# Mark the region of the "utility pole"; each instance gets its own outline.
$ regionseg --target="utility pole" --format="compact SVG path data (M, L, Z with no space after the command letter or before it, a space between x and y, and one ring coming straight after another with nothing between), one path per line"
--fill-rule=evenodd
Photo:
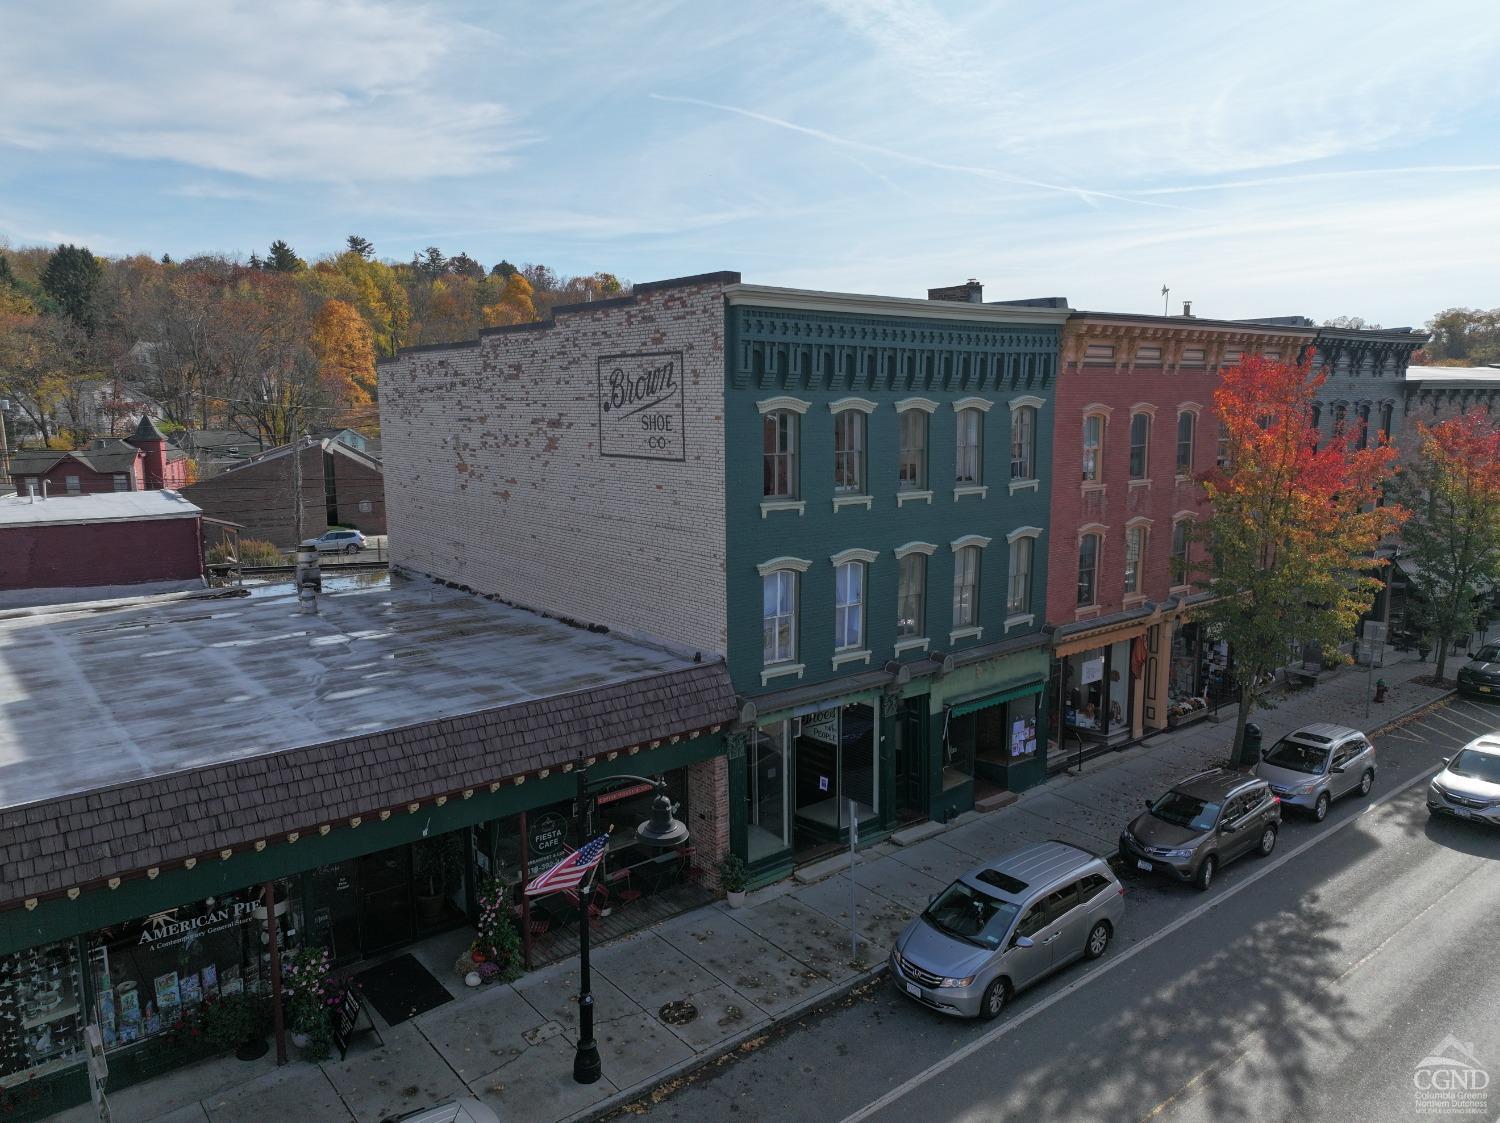
M301 443L300 422L293 420L292 461L293 499L295 545L300 546L304 539L303 508L303 484L301 460ZM297 418L295 411L292 416Z
M9 412L10 404L9 399L0 399L0 490L10 485L10 471L8 441L6 429L6 416Z

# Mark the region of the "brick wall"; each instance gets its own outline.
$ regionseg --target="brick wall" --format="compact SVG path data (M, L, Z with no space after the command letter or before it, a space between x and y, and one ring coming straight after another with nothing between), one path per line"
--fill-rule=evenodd
M13 527L0 530L0 589L62 588L133 584L152 581L187 580L203 576L201 519L196 517L179 519Z
M725 756L720 756L687 767L687 798L689 841L694 851L694 863L704 871L704 884L712 888L720 886L717 864L730 850L730 822L728 776L728 762Z
M735 274L637 286L633 297L557 310L555 322L484 334L476 343L410 351L379 365L379 387L388 526L393 564L460 583L535 609L707 652L722 653L725 647L723 395L724 286ZM638 459L601 455L600 357L650 352L681 352L684 460Z
M326 463L331 463L334 471L339 521L360 530L366 534L383 535L387 530L383 472L378 468L335 451ZM368 504L369 511L362 510L362 504Z
M182 494L211 517L243 524L242 539L266 540L283 547L297 545L293 496L292 462L289 455L281 455L264 461L252 462L182 489ZM323 477L323 451L319 442L301 450L302 477L303 538L315 537L327 529L326 506Z

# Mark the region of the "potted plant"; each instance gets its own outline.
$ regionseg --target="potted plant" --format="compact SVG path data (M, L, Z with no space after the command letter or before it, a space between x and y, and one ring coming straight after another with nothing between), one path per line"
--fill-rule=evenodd
M417 908L420 920L430 923L441 918L445 898L457 883L462 871L463 857L459 837L455 832L416 842L413 853L415 872Z
M264 1017L255 997L247 994L224 995L211 1003L205 1003L202 1016L204 1036L216 1051L223 1052L234 1048L237 1058L244 1060L254 1060L266 1053Z
M461 973L476 972L484 983L519 977L522 952L520 937L512 918L509 886L499 878L492 876L485 879L478 893L479 913L475 937L470 946L468 955L460 958L458 965Z
M285 957L282 967L283 981L284 1015L295 1044L313 1061L328 1056L332 1039L332 1031L328 1014L329 1007L337 1003L340 992L338 983L330 976L331 958L327 950L316 947L305 947Z
M731 853L718 862L717 867L720 884L725 892L726 898L731 908L738 908L742 906L745 899L748 880L748 870L743 860Z

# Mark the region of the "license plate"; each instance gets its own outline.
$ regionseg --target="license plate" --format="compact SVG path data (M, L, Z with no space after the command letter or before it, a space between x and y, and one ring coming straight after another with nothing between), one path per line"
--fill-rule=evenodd
M919 998L922 997L922 990L917 986L907 982L905 985L907 992L911 995Z
M1136 864L1139 869L1147 871L1151 871L1153 867L1152 863L1144 860L1138 860Z
M1492 688L1488 686L1479 686L1477 690L1481 693L1487 693L1487 694L1492 692Z

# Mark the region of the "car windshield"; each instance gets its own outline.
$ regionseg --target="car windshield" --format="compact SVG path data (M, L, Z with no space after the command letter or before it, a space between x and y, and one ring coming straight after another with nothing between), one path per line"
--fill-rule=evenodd
M1471 749L1464 749L1448 764L1448 771L1456 775L1480 780L1486 782L1500 784L1500 755L1477 752Z
M1208 831L1214 826L1220 807L1218 803L1205 801L1178 791L1171 791L1159 799L1150 809L1152 815L1169 823L1199 831Z
M1264 754L1264 762L1270 765L1303 773L1314 774L1323 772L1327 757L1327 749L1308 746L1283 738Z
M963 882L954 882L923 913L924 920L940 931L981 947L998 948L1019 910L1018 905L987 894Z
M1478 651L1474 657L1475 661L1484 662L1500 662L1500 645L1491 644L1485 646Z

